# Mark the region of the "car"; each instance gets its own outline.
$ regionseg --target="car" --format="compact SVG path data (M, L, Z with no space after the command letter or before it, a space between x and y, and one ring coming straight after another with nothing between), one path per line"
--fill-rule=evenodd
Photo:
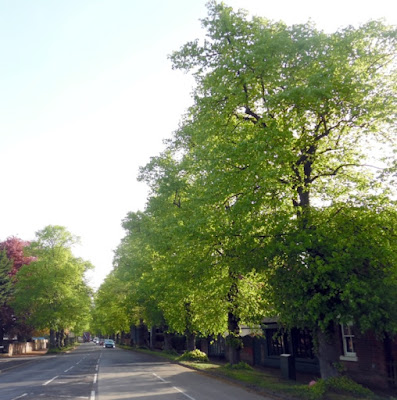
M109 339L105 339L104 342L103 347L106 348L115 348L115 342L113 340Z

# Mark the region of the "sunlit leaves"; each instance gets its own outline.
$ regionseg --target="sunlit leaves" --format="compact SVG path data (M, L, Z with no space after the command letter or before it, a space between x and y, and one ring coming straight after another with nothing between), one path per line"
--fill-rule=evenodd
M88 323L91 306L91 291L85 281L84 275L87 270L93 268L89 262L74 257L70 248L75 241L74 237L62 226L48 226L42 230L36 233L36 240L31 243L29 251L36 259L29 265L21 268L16 276L17 280L15 287L15 297L12 303L17 314L25 318L35 329L52 329L56 330L73 329L81 333Z

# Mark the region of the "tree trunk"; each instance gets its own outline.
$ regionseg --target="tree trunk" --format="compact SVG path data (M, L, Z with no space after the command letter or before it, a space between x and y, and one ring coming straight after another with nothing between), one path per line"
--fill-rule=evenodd
M59 345L60 347L64 347L65 345L65 333L63 329L59 332Z
M130 346L133 347L135 345L134 340L134 325L131 325L130 328Z
M317 335L318 345L318 349L317 354L319 361L321 377L322 379L326 379L340 375L336 367L339 362L339 354L338 347L336 344L336 335L334 326L326 333L318 331Z
M49 348L52 349L56 347L56 338L55 331L54 329L50 329L50 335L49 344Z
M186 347L187 351L192 351L196 349L196 336L195 334L190 332L186 332Z
M164 348L163 350L167 351L171 351L173 349L172 344L171 337L172 339L172 334L168 333L165 329L164 331Z
M186 338L186 350L188 351L192 351L196 349L195 340L196 335L193 331L192 326L191 304L190 302L186 302L185 304L186 320L185 324L186 326L185 334Z
M239 321L237 317L233 313L229 312L228 315L228 327L229 335L226 340L227 347L226 347L228 358L231 365L240 363L240 351L242 347L242 343L241 338L239 334Z

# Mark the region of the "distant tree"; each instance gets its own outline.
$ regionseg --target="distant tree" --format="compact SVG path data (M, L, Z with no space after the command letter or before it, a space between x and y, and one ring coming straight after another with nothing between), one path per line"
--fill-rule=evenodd
M9 299L12 288L11 274L12 265L12 261L8 258L5 250L0 250L0 304L4 304Z
M0 253L0 344L2 344L4 335L7 325L8 315L6 305L10 298L12 290L12 286L11 277L12 261L8 258L5 250L1 250Z
M29 252L37 258L28 268L22 267L16 276L15 295L12 304L18 316L25 316L28 322L36 329L50 329L50 347L60 346L66 329L83 329L88 321L91 307L91 291L84 279L85 272L92 267L90 263L74 257L71 251L71 246L77 242L78 238L69 233L63 226L48 226L36 233L36 240L31 243Z
M5 333L12 335L26 336L31 332L31 328L26 324L23 318L16 319L15 313L10 304L13 294L15 282L15 276L23 265L29 265L35 258L25 254L25 250L29 243L16 237L9 237L5 241L0 243L0 251L4 252L11 266L10 270L8 272L8 277L9 283L5 292L6 294L3 300L0 304L0 341L2 341Z

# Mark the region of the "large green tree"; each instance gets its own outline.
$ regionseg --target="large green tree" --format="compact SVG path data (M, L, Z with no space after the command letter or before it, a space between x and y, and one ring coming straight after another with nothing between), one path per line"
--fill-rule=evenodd
M74 257L71 250L72 245L76 243L78 239L71 234L63 227L50 225L36 233L36 240L31 243L29 252L37 258L27 268L23 266L17 274L14 298L12 304L17 314L24 316L35 329L50 329L50 347L60 346L65 330L73 330L77 333L82 332L88 323L91 306L91 291L85 280L85 272L93 266L89 262Z
M349 27L330 34L319 31L311 24L289 26L257 17L249 20L243 11L235 12L227 6L211 1L209 5L209 16L202 21L208 35L204 43L189 42L171 56L173 67L194 73L197 84L194 94L194 103L170 145L190 179L202 192L196 192L196 205L205 204L206 218L199 212L194 220L197 229L212 229L216 249L235 278L244 275L252 268L266 272L274 286L282 286L286 294L281 301L291 305L284 307L274 304L282 321L302 326L301 313L295 313L293 294L302 275L307 275L306 291L300 302L302 308L309 307L313 300L327 297L318 289L318 273L306 274L306 269L313 270L321 255L318 236L324 235L321 241L333 240L333 232L323 227L340 207L348 210L361 209L367 221L371 221L386 203L389 213L395 210L386 186L381 184L388 168L372 168L367 160L367 150L382 144L395 146L396 86L396 30L374 21L357 28ZM385 277L395 277L396 262L392 257L384 267L386 275L376 274L377 254L373 251L374 262L368 262L368 275L355 274L356 290L349 291L353 299L343 298L345 317L365 330L370 326L362 323L365 311L354 306L366 294L358 289L369 278L378 280L373 297L383 298L381 290ZM318 333L319 348L326 348L326 333L331 334L337 311L336 303L329 302L326 307L317 306L314 319L303 321ZM320 261L332 271L344 265L339 253L342 246L339 242L334 259L324 256ZM334 374L328 354L319 351L323 377ZM375 250L375 243L388 249L389 241L377 241L372 235L370 248ZM280 263L285 266L285 257L296 266L283 268L283 280L278 276ZM333 228L343 232L342 221L335 216ZM326 206L330 207L326 218L319 218L318 214ZM346 246L349 258L354 259L354 248ZM387 304L390 299L384 299L383 308L391 311ZM361 217L357 214L353 220L358 226ZM373 313L372 329L379 314ZM336 290L345 291L341 280ZM390 223L385 231L393 234ZM288 240L286 247L278 246ZM388 329L395 329L390 323ZM317 272L326 273L320 268Z

